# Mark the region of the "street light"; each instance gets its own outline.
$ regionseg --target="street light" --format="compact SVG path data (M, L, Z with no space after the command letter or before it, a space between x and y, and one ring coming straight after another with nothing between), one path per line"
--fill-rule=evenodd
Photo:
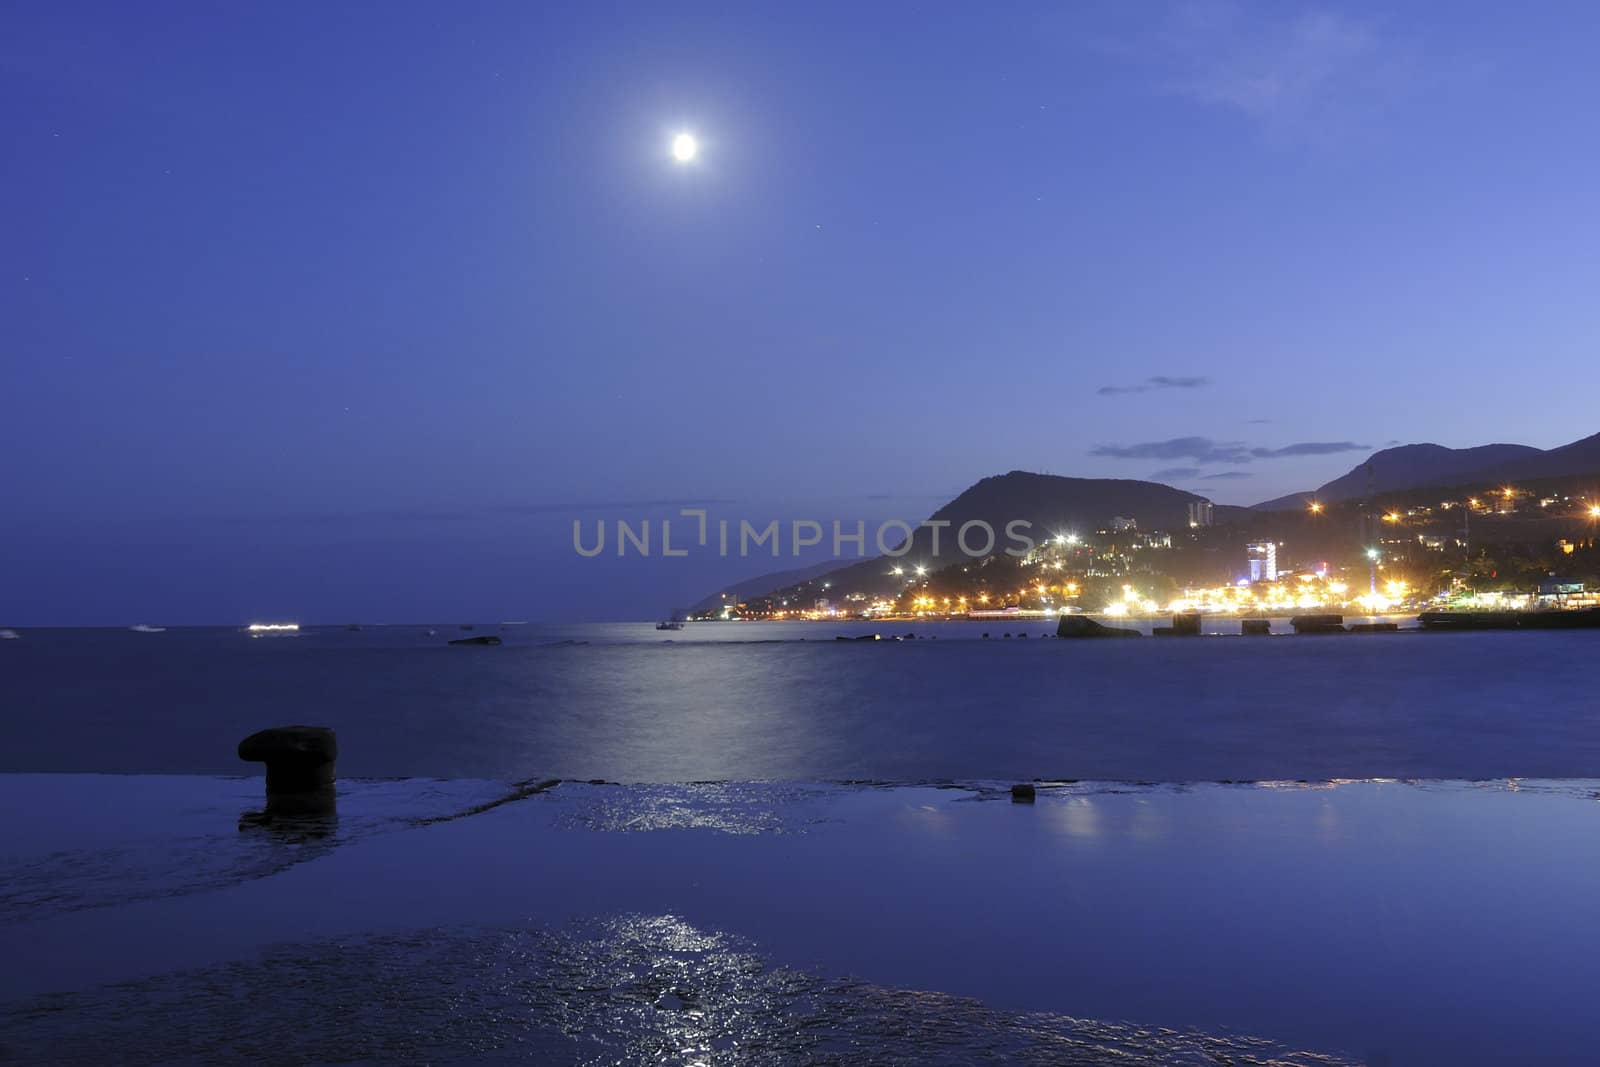
M1319 514L1323 510L1323 506L1320 502L1314 501L1309 504L1309 509L1312 514Z

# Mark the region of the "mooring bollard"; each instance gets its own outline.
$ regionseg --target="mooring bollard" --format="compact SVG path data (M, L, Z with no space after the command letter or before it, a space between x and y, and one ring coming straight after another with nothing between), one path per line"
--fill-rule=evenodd
M333 812L336 800L335 773L337 746L335 731L326 727L296 725L262 730L239 742L238 755L242 760L265 763L267 807L268 814L321 814Z

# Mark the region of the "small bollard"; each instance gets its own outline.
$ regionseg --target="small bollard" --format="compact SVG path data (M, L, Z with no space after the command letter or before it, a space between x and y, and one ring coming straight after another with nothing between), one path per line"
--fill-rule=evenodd
M1011 798L1013 803L1031 803L1035 802L1036 790L1032 783L1021 783L1011 786Z
M336 803L335 766L337 754L336 734L331 728L297 725L261 730L239 742L238 753L241 760L264 763L266 767L267 814L299 815L332 813Z

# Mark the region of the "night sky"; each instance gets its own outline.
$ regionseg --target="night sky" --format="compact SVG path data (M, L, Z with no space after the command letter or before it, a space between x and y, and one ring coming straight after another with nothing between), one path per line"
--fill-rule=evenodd
M703 561L581 561L570 550L573 516L643 517L698 500L730 517L920 518L974 480L1011 469L1158 479L1234 504L1317 486L1390 442L1561 444L1596 431L1593 350L1600 321L1600 85L1593 66L1600 14L1591 4L1192 4L900 5L180 4L9 3L0 16L0 521L0 624L233 622L270 615L307 619L646 618L762 567ZM688 130L699 140L695 160L676 162L671 139Z

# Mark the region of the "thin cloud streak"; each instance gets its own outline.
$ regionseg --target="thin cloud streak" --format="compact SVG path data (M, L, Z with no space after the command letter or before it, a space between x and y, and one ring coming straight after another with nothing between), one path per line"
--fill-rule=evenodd
M1100 445L1090 449L1090 454L1098 457L1124 459L1188 460L1198 464L1236 465L1258 460L1369 451L1369 445L1349 441L1327 442L1300 442L1276 448L1249 446L1242 442L1218 441L1204 437L1192 436L1153 442L1145 442L1128 445Z
M1212 383L1209 378L1198 376L1152 376L1141 383L1130 385L1109 385L1100 387L1097 391L1098 395L1107 396L1137 394L1166 389L1190 389L1208 386Z

